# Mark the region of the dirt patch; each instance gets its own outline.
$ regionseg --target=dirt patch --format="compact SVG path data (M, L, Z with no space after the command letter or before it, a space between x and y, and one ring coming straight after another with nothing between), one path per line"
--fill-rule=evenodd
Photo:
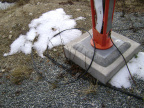
M136 13L134 12L140 13L144 13L144 6L143 8L144 1L142 0L116 0L116 1L115 11L124 11L126 13Z
M63 8L68 15L72 15L73 19L81 16L87 18L83 21L81 20L77 21L77 27L83 27L88 30L91 29L91 18L90 1L88 0L31 0L24 3L20 4L22 2L19 2L13 7L6 10L0 10L0 61L0 69L3 70L8 73L11 73L12 76L16 75L22 79L26 75L28 79L28 75L32 72L31 56L29 55L25 55L21 53L6 57L3 56L3 54L9 52L11 43L21 34L24 34L29 30L28 25L31 21L31 20L39 17L42 13L59 8ZM117 0L115 11L125 11L126 13L131 12L144 12L144 9L141 3L134 0L127 0L127 2L122 2L121 0ZM15 78L13 82L16 82L17 77ZM123 10L123 5L125 5L125 7ZM22 81L19 78L18 81Z

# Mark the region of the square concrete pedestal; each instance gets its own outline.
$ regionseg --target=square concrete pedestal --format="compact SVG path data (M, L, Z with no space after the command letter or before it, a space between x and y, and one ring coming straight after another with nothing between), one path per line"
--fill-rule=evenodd
M105 84L106 83L125 65L125 63L122 57L119 52L115 46L112 46L112 47L106 50L102 50L96 49L94 60L91 67L88 72L94 77L100 81ZM80 36L80 37L66 45L65 44L64 50L67 58L71 60L78 65L84 69L87 69L89 65L91 62L92 57L94 53L94 49L91 45L90 42L91 38L88 33L84 33L84 34ZM127 61L128 61L139 51L140 45L140 44L133 41L121 35L114 32L112 32L111 36L113 41L118 48L123 54L126 60ZM88 31L92 34L92 30Z

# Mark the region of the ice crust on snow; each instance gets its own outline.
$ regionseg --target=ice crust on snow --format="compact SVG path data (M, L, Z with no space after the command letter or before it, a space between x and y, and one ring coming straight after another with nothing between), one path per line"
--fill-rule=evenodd
M135 76L139 79L144 80L144 52L139 52L136 59L134 56L128 63L128 66L133 77L134 76ZM109 83L114 86L118 88L124 87L125 88L130 88L131 86L130 80L130 76L128 70L126 66L124 66L110 81Z
M33 47L36 50L39 56L44 57L43 54L47 47L47 45L49 49L62 44L65 44L73 40L81 35L81 31L79 30L74 29L72 30L68 30L55 37L53 37L53 36L61 31L68 29L74 28L76 25L76 20L72 19L71 20L71 15L66 15L66 14L62 8L58 8L60 9L53 10L45 13L37 19L32 20L30 24L29 25L30 30L25 34L27 35L21 35L11 44L10 48L11 48L9 53L5 53L4 56L6 56L14 54L18 52L22 52L26 54L30 54ZM38 41L34 42L33 42L36 37Z

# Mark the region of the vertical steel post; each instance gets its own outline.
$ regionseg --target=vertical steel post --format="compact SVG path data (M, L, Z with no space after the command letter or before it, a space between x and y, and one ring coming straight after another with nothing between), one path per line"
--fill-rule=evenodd
M115 4L116 0L91 0L91 6L92 20L92 24L93 36L93 40L90 41L92 42L90 42L93 47L94 45L93 41L94 43L95 41L95 44L96 48L101 49L107 49L113 46L112 42L111 42L110 38L112 27L112 23L114 11ZM96 28L97 24L98 24L96 20L97 20L98 16L95 14L97 14L96 11L96 3L98 2L102 2L103 6L102 9L103 7L103 19L102 26L101 30L98 31Z

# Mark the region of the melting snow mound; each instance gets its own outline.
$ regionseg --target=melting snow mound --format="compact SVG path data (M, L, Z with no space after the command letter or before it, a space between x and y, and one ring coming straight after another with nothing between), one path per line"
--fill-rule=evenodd
M144 52L139 52L136 59L134 56L128 63L128 66L133 77L134 76L135 76L139 79L144 80ZM131 86L130 79L131 79L127 68L125 65L110 81L109 83L114 86L118 88L124 87L125 88L130 88Z
M4 56L6 56L14 54L18 52L22 52L26 54L30 54L31 53L31 49L34 48L37 52L39 56L44 57L43 54L44 52L47 48L48 47L49 49L59 45L65 44L73 40L81 35L81 31L79 30L74 29L72 30L68 30L61 33L61 34L54 37L53 36L62 31L68 29L74 28L76 25L76 20L72 19L71 20L71 15L66 15L66 14L62 8L58 8L60 9L53 10L45 13L37 19L32 20L30 24L29 25L30 30L25 34L27 35L21 35L11 44L10 48L11 48L9 53L5 53ZM36 42L32 42L36 39L34 38L38 38Z

